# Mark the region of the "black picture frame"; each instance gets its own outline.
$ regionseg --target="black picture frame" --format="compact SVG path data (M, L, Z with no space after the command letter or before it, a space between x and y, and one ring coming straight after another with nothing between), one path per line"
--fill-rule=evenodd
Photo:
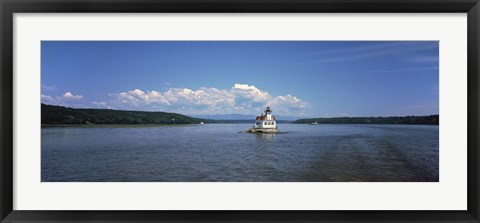
M1 22L1 56L0 65L1 69L0 84L1 115L0 124L0 216L1 222L151 222L324 222L386 222L390 221L403 222L480 222L479 189L479 121L478 117L479 107L479 31L480 9L479 0L338 0L208 0L86 0L0 0ZM468 137L468 202L466 211L60 211L31 211L13 210L13 120L13 31L13 13L48 13L148 13L159 12L202 13L206 12L215 13L305 13L309 12L328 13L403 13L423 12L432 13L447 13L462 12L468 14Z

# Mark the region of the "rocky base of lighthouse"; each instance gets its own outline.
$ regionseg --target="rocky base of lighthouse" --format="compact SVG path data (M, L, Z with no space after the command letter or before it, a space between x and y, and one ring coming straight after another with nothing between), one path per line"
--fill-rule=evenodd
M245 131L241 131L238 133L264 133L273 134L280 133L284 133L286 132L282 132L276 129L270 128L251 128Z

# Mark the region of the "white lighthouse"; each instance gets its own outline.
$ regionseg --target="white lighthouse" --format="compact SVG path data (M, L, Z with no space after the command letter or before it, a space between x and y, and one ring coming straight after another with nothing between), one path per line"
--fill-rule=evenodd
M259 116L256 117L255 126L247 132L258 133L278 133L275 116L272 116L272 110L268 107L267 107L264 112Z

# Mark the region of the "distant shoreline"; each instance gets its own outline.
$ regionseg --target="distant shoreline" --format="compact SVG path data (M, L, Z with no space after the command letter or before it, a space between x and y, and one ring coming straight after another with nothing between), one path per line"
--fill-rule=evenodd
M320 118L300 119L293 122L293 123L302 124L318 123L319 124L410 124L433 125L439 125L439 115L431 115L427 116L402 116L380 117L346 117L324 118Z
M67 127L74 126L97 127L129 127L133 126L140 127L163 126L177 126L199 124L203 123L208 124L222 123L227 124L244 123L249 124L253 124L254 120L239 119L237 120L219 120L195 118L176 113L158 112L132 111L104 109L82 109L42 104L41 109L41 121L42 127ZM431 125L439 125L439 115L430 115L428 116L403 116L381 117L344 117L299 119L294 121L282 120L276 120L280 124L286 124L290 123L297 124L310 124L314 123L323 124L408 124Z
M200 124L42 124L40 128L145 128L168 127L177 127L196 126L200 126ZM430 124L370 124L356 124L346 123L340 124L318 124L318 126L327 125L360 125L358 126L365 125L418 125L431 126L437 126ZM223 124L249 124L251 123L240 122L236 123L206 123L206 125L218 124L222 125ZM296 125L310 125L306 123L295 123L291 122L289 123L282 123L289 125L291 124Z
M92 128L128 128L132 127L139 128L163 127L177 127L186 126L199 125L197 124L41 124L42 129L43 128L66 128L71 127Z

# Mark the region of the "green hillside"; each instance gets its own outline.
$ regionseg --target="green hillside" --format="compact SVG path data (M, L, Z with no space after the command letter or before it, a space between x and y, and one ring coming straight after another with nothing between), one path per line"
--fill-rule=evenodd
M435 125L439 125L439 115L431 115L429 116L414 116L392 117L347 117L325 118L320 118L300 119L293 122L294 123L307 124L312 123L316 121L320 124L422 124Z
M206 122L207 120L194 118L174 113L158 112L130 111L106 109L79 109L60 106L41 104L41 123L44 124L117 124L197 124L201 122Z

